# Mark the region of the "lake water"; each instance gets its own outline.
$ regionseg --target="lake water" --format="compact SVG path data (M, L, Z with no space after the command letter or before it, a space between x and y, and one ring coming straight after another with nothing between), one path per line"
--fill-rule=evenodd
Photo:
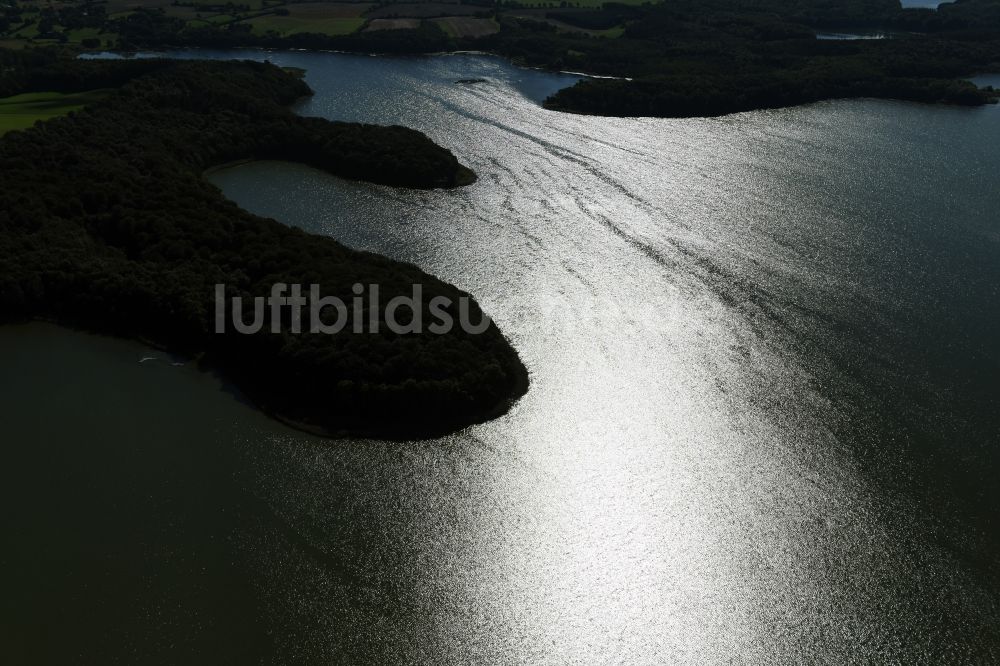
M408 191L337 180L302 166L257 162L212 174L223 193L253 212L413 263L475 294L518 348L533 377L530 391L507 416L444 439L418 442L324 441L291 431L247 407L216 378L142 346L36 325L0 328L0 399L9 462L4 467L5 533L18 536L5 554L6 653L54 655L64 662L83 652L129 663L245 663L596 664L862 662L944 663L1000 660L997 515L1000 430L998 285L1000 281L1000 108L963 109L876 101L841 101L706 120L610 119L546 112L536 102L574 78L513 68L499 59L471 56L394 59L333 54L269 53L272 62L304 68L317 95L296 109L303 114L416 127L450 149L481 176L475 185L455 191Z

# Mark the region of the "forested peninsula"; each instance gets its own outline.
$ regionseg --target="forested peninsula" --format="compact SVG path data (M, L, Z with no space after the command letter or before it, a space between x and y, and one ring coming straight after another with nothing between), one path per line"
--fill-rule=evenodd
M600 40L577 59L582 67L605 74L626 75L628 79L588 79L555 94L544 103L548 108L579 113L616 116L705 117L759 109L786 107L825 100L863 97L970 106L996 103L999 91L979 87L962 78L979 72L1000 71L1000 3L996 0L964 0L943 6L940 11L901 9L898 0L859 0L835 2L820 0L673 0L640 9L606 3L603 12L631 18L619 40ZM845 31L861 37L828 39L820 38L828 31ZM498 49L513 54L512 46L500 42ZM549 40L565 42L557 32Z
M223 374L263 409L305 428L333 435L356 434L400 438L439 435L500 414L527 389L527 372L514 350L493 323L484 333L467 333L458 326L444 333L353 333L351 323L339 334L294 333L282 310L282 333L238 334L231 325L225 334L215 333L214 284L248 300L268 295L274 283L319 285L323 294L351 302L353 284L379 284L383 300L411 295L413 283L423 285L424 307L435 296L448 296L454 317L463 292L408 264L350 249L329 238L313 235L243 211L203 178L206 168L237 159L266 158L301 161L342 177L415 188L450 187L469 182L474 176L449 152L415 130L332 122L294 115L286 106L311 91L301 79L273 65L256 63L141 61L80 62L35 51L4 55L0 88L8 92L116 87L107 97L71 114L2 136L0 145L0 322L46 319L92 331L144 340L199 359ZM478 323L481 312L473 301L471 318ZM270 309L264 331L271 330ZM366 304L362 317L373 317Z

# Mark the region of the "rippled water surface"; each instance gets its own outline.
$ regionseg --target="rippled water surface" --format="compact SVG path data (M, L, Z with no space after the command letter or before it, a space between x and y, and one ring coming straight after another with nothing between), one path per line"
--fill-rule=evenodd
M14 561L33 561L32 538L52 550L85 551L98 571L135 567L135 577L66 573L50 594L84 610L98 599L94 633L77 639L138 660L283 663L596 664L991 661L1000 658L995 516L997 504L1000 239L1000 108L944 108L875 101L835 102L707 120L607 119L546 112L537 101L574 80L471 55L399 60L331 54L271 53L272 62L304 68L316 95L296 109L304 115L415 126L452 151L481 178L461 190L418 192L346 182L288 163L251 163L211 175L226 195L252 211L415 264L475 294L516 346L532 374L531 390L507 416L441 440L401 443L317 440L286 429L245 407L214 379L136 346L35 325L0 329L0 360L20 371L0 377L0 396L21 464L8 480L9 506L60 468L68 490L30 508L13 528L31 532ZM124 544L105 553L86 536L59 536L82 519ZM126 616L129 604L144 611L124 621L119 642L101 635L102 617ZM114 592L94 592L85 581L120 579ZM55 517L62 502L74 503L74 519ZM88 465L58 463L66 448Z

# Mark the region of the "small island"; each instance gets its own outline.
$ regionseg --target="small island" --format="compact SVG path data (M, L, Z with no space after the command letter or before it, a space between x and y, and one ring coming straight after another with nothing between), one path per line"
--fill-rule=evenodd
M35 53L16 61L8 57L7 83L67 93L76 88L105 90L100 99L82 109L0 137L0 254L0 322L43 319L106 334L139 339L195 358L219 371L263 410L301 428L322 434L408 438L440 435L501 414L527 390L528 374L515 351L492 322L484 332L467 332L457 326L445 333L353 333L350 326L336 335L272 331L270 310L264 332L248 335L231 330L216 333L215 284L247 299L267 295L275 283L318 285L324 294L351 300L353 284L379 284L383 301L410 294L414 283L423 286L424 306L437 295L455 304L468 295L413 266L346 247L333 240L252 215L229 201L201 175L212 166L237 160L263 158L301 162L341 177L408 188L458 187L476 179L453 155L418 131L298 117L286 105L311 92L303 80L273 65L247 62L103 61L83 62ZM473 300L471 318L478 322L483 314ZM360 317L384 316L365 308Z

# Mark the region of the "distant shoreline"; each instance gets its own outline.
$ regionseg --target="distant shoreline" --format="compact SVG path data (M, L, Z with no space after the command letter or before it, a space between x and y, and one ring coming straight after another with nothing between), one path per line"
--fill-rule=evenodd
M884 87L887 83L864 85L853 91L839 91L826 94L800 93L796 98L751 102L725 97L688 107L681 101L658 102L650 106L640 106L635 99L635 91L643 89L644 81L635 77L608 75L585 70L577 70L530 64L503 52L483 49L460 49L420 52L371 51L322 48L285 47L245 45L237 46L176 45L122 50L106 50L93 53L81 52L78 57L94 60L106 55L127 59L144 52L155 58L160 53L169 58L169 51L240 50L268 53L324 53L363 57L422 58L467 55L497 58L521 69L581 77L580 81L556 91L539 105L544 109L573 114L610 117L659 118L679 119L720 117L737 113L801 106L818 102L842 99L873 99L959 106L982 106L1000 103L1000 91L988 92L963 77L939 80L956 87L954 91L933 91L919 85L893 89ZM834 42L850 42L855 40L824 40ZM863 41L889 41L885 40L856 40Z

